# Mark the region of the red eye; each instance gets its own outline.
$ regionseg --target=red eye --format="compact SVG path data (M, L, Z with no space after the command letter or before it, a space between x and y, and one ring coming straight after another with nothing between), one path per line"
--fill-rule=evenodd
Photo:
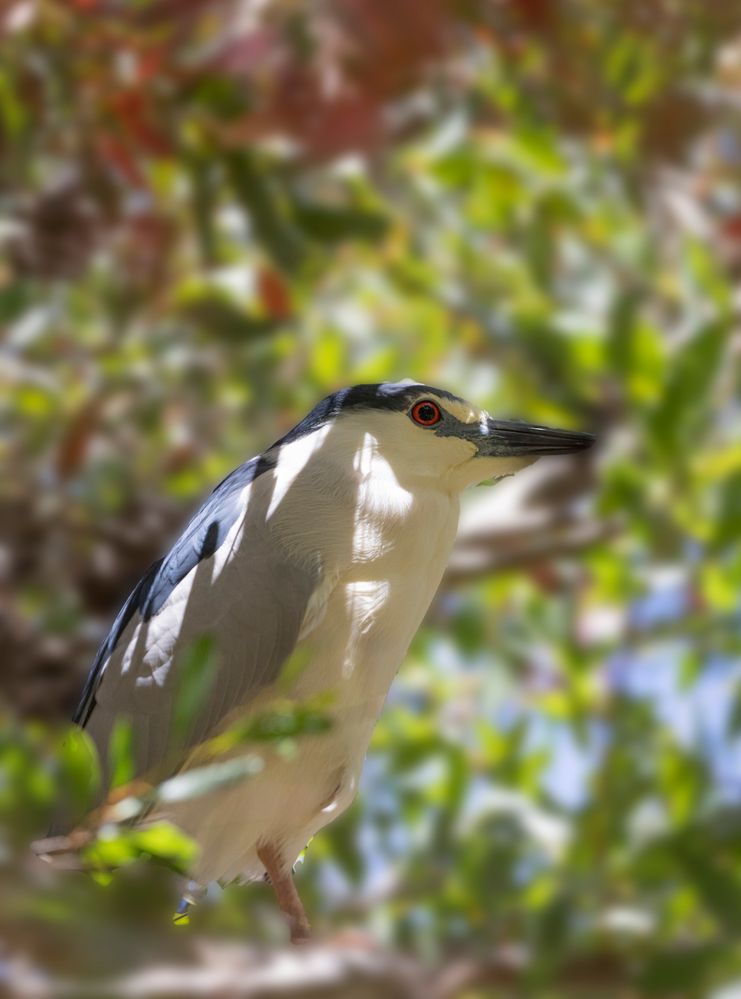
M437 404L429 400L423 400L416 403L413 407L410 415L415 422L422 426L429 427L435 425L441 420L442 416L440 409Z

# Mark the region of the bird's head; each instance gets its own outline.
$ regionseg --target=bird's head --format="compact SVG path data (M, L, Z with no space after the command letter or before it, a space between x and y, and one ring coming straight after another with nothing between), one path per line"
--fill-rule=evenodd
M590 447L594 441L593 435L583 432L550 428L525 422L495 419L482 409L445 390L410 381L355 386L339 391L323 400L277 444L284 447L305 437L314 437L314 446L324 446L332 436L332 451L362 466L362 455L375 455L383 459L399 479L431 478L449 491L460 491L470 485L511 474L543 456L575 453Z

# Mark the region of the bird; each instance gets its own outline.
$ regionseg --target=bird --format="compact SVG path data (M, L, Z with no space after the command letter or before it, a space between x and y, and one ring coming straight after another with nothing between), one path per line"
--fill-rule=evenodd
M287 755L269 745L261 751L261 768L195 798L160 803L147 818L172 821L198 844L186 905L208 884L269 880L295 944L310 938L310 924L293 879L294 864L312 836L344 812L354 799L370 738L392 682L438 588L456 536L460 494L467 487L515 473L542 456L577 453L593 445L593 434L491 417L486 411L446 390L408 380L346 387L325 397L298 424L260 454L236 468L214 489L167 553L149 568L126 600L96 656L73 720L92 740L105 771L115 727L122 718L129 726L135 777L160 779L192 771L203 759L203 747L268 710L278 697L299 705L320 697L326 706L327 728L300 736L297 751ZM173 754L173 732L188 651L204 635L213 643L212 679ZM244 745L230 745L230 759L248 752Z

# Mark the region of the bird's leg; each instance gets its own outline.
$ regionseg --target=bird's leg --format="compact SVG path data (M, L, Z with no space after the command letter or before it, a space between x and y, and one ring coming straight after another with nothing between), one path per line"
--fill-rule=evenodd
M288 918L292 943L297 944L306 942L310 936L310 927L307 916L292 877L292 872L277 849L269 844L261 844L257 850L257 854L269 877L280 909Z

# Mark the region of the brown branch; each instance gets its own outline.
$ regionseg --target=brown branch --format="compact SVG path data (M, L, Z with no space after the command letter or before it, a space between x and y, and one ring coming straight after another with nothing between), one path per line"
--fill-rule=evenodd
M13 999L34 995L35 999L84 999L105 995L112 999L168 999L172 996L189 999L218 995L238 999L378 999L456 999L484 987L518 990L526 983L532 963L531 956L520 947L503 948L485 959L459 959L431 973L429 968L409 957L364 946L344 946L324 940L299 948L266 950L248 946L199 941L195 963L156 962L107 979L53 976L48 970L33 966L27 958L12 957L6 964L6 995ZM631 984L630 970L621 956L606 952L570 958L549 977L549 985L593 997L596 991L623 990Z
M524 568L565 556L583 552L590 547L614 536L620 531L620 525L614 522L604 523L590 521L583 523L573 523L567 527L516 535L508 532L494 532L478 539L480 545L476 548L470 543L460 547L452 559L443 580L443 587L453 587L469 583L501 571Z
M455 962L438 976L436 987L429 994L431 999L453 999L489 987L519 989L526 983L528 971L532 965L532 958L523 948L512 947L501 949L487 959L465 959ZM548 984L558 988L568 990L570 994L583 992L591 998L596 991L625 989L630 983L631 977L624 961L614 954L606 952L570 958L566 961L548 977Z

